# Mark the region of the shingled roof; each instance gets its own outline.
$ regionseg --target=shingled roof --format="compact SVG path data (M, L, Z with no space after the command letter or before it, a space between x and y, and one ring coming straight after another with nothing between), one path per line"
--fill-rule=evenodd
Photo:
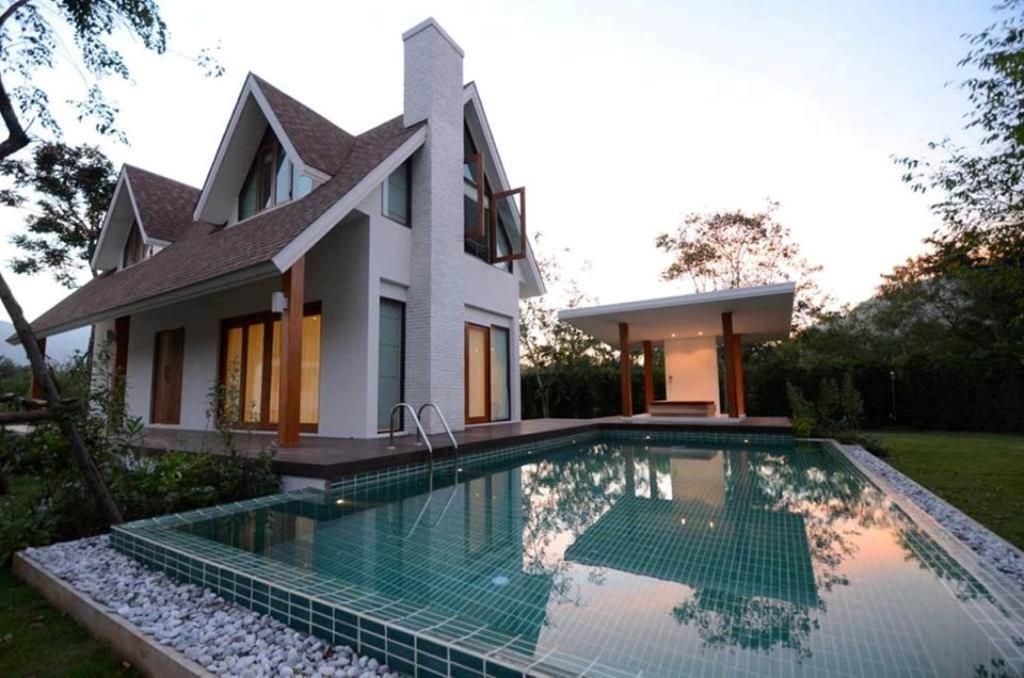
M356 138L319 114L254 74L251 74L300 157L305 163L331 176L340 168L341 164L350 151Z
M199 195L198 189L165 177L131 165L125 165L124 170L127 175L132 196L147 237L173 243L186 234L188 230L193 224L193 211Z
M44 335L73 328L116 310L168 293L262 265L272 266L272 259L317 219L349 193L356 185L417 132L424 122L406 128L399 116L354 138L335 169L333 177L304 197L258 215L230 227L217 227L194 221L186 230L189 237L182 237L150 258L123 270L97 277L48 310L31 324L35 332Z

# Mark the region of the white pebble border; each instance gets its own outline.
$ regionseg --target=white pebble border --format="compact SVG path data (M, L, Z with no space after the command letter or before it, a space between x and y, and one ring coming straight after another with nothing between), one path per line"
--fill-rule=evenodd
M844 445L843 449L851 456L899 490L986 561L1008 577L1024 590L1024 553L1020 550L979 523L866 450L858 446Z
M259 615L233 603L200 586L177 583L164 574L150 569L111 548L108 535L26 550L28 556L57 576L130 622L160 643L174 648L215 675L258 678L264 676L323 676L360 678L399 677L375 659L357 655L349 646L332 646L310 635L297 632L267 615Z

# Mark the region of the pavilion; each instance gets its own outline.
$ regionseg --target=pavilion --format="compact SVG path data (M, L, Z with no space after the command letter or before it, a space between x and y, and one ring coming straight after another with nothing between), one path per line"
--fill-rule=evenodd
M678 296L562 310L559 319L620 350L622 416L633 416L631 380L631 350L637 343L642 345L644 357L645 411L649 416L686 416L742 418L746 416L744 390L742 347L768 340L787 339L790 333L796 284L791 282L763 286L730 289ZM653 346L657 341L664 345L666 400L654 401ZM720 388L718 347L724 350L724 389ZM725 396L725 407L720 394L723 389Z

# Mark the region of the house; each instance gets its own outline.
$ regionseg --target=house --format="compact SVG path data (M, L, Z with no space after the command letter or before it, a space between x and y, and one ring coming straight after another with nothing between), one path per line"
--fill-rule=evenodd
M300 433L369 439L389 430L391 409L397 402L436 403L453 428L520 419L517 301L545 290L525 231L525 191L509 183L475 83L463 83L463 51L432 18L404 33L404 110L398 116L360 134L349 133L255 75L247 76L202 187L191 187L130 165L122 169L92 262L98 276L35 320L32 327L40 338L92 323L98 352L107 346L114 378L123 380L127 410L150 426L200 430L210 427L210 391L219 385L225 402L251 427L277 431L280 446L297 446Z

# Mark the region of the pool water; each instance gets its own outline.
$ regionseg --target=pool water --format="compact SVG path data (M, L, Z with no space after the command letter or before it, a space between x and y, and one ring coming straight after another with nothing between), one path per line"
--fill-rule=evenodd
M458 634L433 626L442 641L483 653L478 644L535 673L622 676L744 675L917 676L1017 675L1020 670L1019 610L997 596L842 455L828 444L736 445L598 439L516 457L469 458L435 466L432 473L410 473L205 520L191 521L175 529L337 584L354 603L363 597L378 606L398 605L410 618L425 610L438 620L459 620ZM417 632L432 638L431 625L418 625Z

